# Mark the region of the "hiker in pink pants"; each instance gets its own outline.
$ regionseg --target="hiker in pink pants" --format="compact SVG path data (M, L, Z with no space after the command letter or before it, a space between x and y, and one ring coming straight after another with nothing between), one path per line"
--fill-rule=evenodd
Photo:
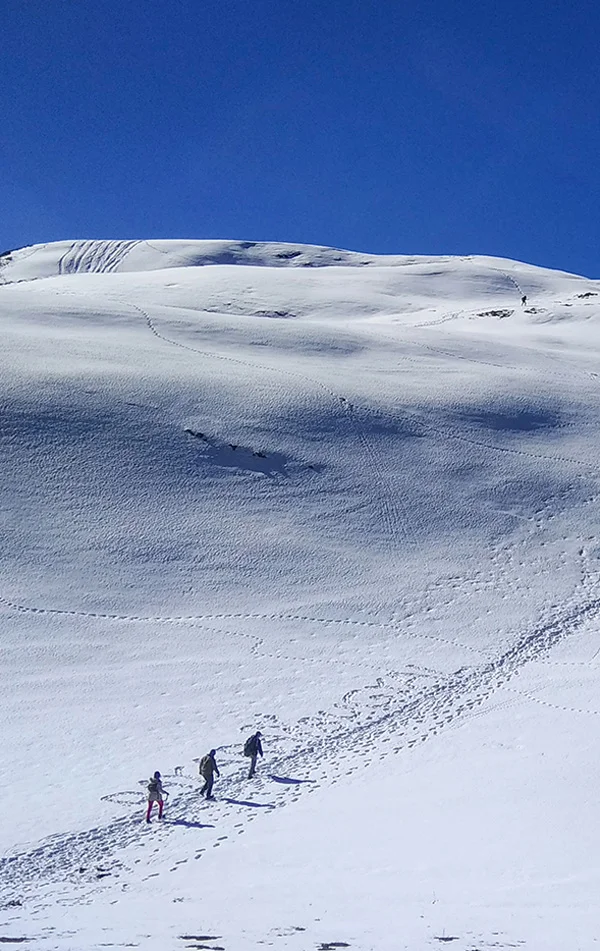
M146 822L150 824L151 818L151 813L153 808L154 802L158 803L159 810L158 815L158 820L162 819L164 800L163 796L165 791L163 790L160 771L156 771L148 784L148 804L146 816Z

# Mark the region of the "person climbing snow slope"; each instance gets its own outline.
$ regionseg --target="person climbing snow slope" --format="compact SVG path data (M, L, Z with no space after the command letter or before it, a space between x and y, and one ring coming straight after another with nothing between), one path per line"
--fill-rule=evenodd
M244 755L251 758L251 760L248 777L250 779L254 776L256 769L258 755L263 756L263 751L260 737L262 734L258 731L247 739L244 748Z
M212 792L214 781L214 774L221 776L217 766L215 757L216 753L216 749L211 749L209 753L202 757L199 764L199 773L205 780L204 785L199 793L206 796L206 800L213 799Z
M146 822L150 824L151 818L151 813L155 802L157 802L159 810L158 815L158 820L162 819L163 811L165 790L163 789L160 772L156 771L150 779L147 787L148 791L148 805L146 815Z

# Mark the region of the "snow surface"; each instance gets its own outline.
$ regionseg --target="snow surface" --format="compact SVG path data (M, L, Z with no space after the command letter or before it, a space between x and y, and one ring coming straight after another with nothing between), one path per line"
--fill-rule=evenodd
M496 258L380 257L325 248L229 241L78 241L36 246L0 255L2 568L0 594L3 689L0 693L4 790L0 900L0 941L38 949L164 948L409 949L588 951L599 944L600 845L598 752L600 618L600 282ZM163 824L142 822L147 776L160 768L170 794ZM222 772L211 804L199 798L197 760L214 745ZM245 737L258 728L264 733L265 756L250 783L241 751Z

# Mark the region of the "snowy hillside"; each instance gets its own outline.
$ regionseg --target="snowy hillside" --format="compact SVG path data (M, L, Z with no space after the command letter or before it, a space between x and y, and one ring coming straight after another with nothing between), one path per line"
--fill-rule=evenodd
M586 951L597 946L600 831L595 729L600 713L600 283L499 258L377 256L317 247L226 241L76 241L30 247L0 255L2 580L2 765L5 784L0 939L43 951L107 947L327 949L525 948L537 951ZM170 793L162 825L144 823L145 784L158 768ZM212 804L201 798L196 761L213 746L221 769ZM251 782L241 750L247 734L263 732L265 756Z
M0 260L6 268L7 280L15 281L86 272L104 273L146 271L193 266L235 264L271 267L320 267L336 265L360 267L368 265L395 266L441 260L399 256L377 256L323 247L272 243L198 240L194 241L167 240L163 241L117 241L78 240L32 246L0 255Z

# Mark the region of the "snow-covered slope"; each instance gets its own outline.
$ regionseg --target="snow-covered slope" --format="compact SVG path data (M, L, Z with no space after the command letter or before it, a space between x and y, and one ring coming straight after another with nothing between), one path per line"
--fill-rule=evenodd
M162 270L166 268L226 264L237 264L272 267L321 267L334 265L360 267L370 265L400 266L418 262L440 262L440 258L418 258L407 256L377 256L324 247L278 243L202 240L191 241L169 240L158 241L136 240L77 240L30 246L0 255L6 278L11 281L38 279L63 274L124 272Z
M347 945L354 949L527 947L552 950L593 948L600 840L593 730L598 714L600 540L598 535L600 283L497 258L379 257L324 248L243 242L81 241L36 246L0 256L2 577L2 770L11 795L4 823L0 938L28 937L39 948L153 947L303 948ZM171 793L163 828L141 824L146 775L159 768ZM195 761L213 745L222 769L214 804L200 800ZM244 779L243 739L255 728L264 732L265 757L256 780Z

